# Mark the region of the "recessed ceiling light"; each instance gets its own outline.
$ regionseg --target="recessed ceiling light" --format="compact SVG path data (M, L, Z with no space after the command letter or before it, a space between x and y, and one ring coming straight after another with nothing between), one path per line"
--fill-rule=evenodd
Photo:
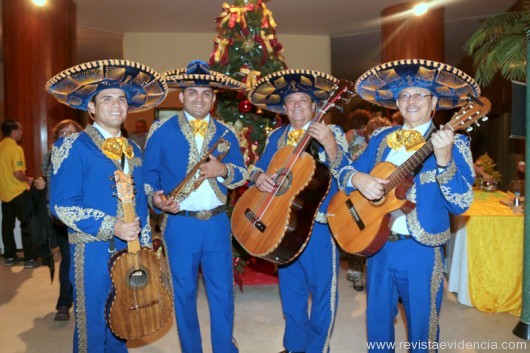
M35 5L40 6L44 6L46 4L46 0L32 0Z
M428 11L429 6L427 3L423 2L418 4L414 7L413 11L416 16L420 16L424 14Z

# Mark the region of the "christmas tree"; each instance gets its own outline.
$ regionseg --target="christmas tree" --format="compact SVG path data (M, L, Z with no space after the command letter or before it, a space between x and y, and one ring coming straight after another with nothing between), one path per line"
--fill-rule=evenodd
M261 77L273 72L287 68L282 55L283 48L277 39L275 29L276 25L271 12L265 5L266 0L235 0L234 5L223 4L223 11L216 20L218 34L214 41L214 47L209 63L212 70L223 73L246 84L248 89ZM226 92L218 95L217 106L218 118L233 125L239 134L241 146L244 150L246 164L252 164L263 149L268 134L272 129L281 124L281 119L273 113L256 109L245 96L245 92L235 93Z

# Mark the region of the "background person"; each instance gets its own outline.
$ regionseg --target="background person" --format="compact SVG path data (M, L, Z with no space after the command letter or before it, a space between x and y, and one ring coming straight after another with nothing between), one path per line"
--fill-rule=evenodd
M44 175L34 180L33 186L38 190L46 190L47 209L49 216L45 221L50 223L46 228L50 229L52 233L51 236L52 252L55 258L60 257L59 280L60 286L59 297L57 301L56 308L57 312L54 318L55 321L66 321L70 319L70 315L69 311L73 303L73 288L69 278L70 264L70 251L68 239L68 231L66 225L50 214L49 206L49 188L47 188L47 181L50 180L52 166L51 163L51 149L44 155L41 168ZM58 123L52 130L52 146L59 138L63 138L82 131L82 127L76 121L69 119L65 119Z
M22 125L16 121L9 119L2 122L1 128L4 139L0 142L0 199L2 202L2 238L4 246L4 264L7 266L12 266L16 264L21 260L17 258L16 251L16 245L14 233L16 218L20 221L22 244L24 255L24 268L33 268L39 266L36 256L29 229L31 217L31 198L28 190L34 179L25 175L26 167L23 148L17 144L22 139L23 133Z

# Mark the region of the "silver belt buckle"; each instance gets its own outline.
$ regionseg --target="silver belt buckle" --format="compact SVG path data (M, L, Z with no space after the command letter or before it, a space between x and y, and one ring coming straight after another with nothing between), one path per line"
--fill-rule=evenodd
M212 216L212 211L210 210L202 210L204 211L199 211L197 214L197 218L200 220L207 220L211 218Z

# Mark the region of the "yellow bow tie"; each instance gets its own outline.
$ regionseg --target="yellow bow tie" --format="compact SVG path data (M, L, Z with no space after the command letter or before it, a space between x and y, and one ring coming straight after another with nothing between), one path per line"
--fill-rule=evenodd
M208 127L208 123L206 121L200 120L191 120L190 122L190 126L193 134L196 135L200 135L204 137Z
M416 130L412 130L400 129L388 135L387 142L388 146L393 149L398 149L404 146L407 151L414 151L419 149L425 142L425 140L421 133Z
M126 157L130 159L134 156L133 149L129 144L126 138L122 137L115 137L106 139L103 143L102 150L105 155L110 159L117 160L121 159L121 158L124 153Z
M288 136L287 145L293 146L297 145L297 144L306 131L302 129L297 129L299 130L293 130L288 133Z

